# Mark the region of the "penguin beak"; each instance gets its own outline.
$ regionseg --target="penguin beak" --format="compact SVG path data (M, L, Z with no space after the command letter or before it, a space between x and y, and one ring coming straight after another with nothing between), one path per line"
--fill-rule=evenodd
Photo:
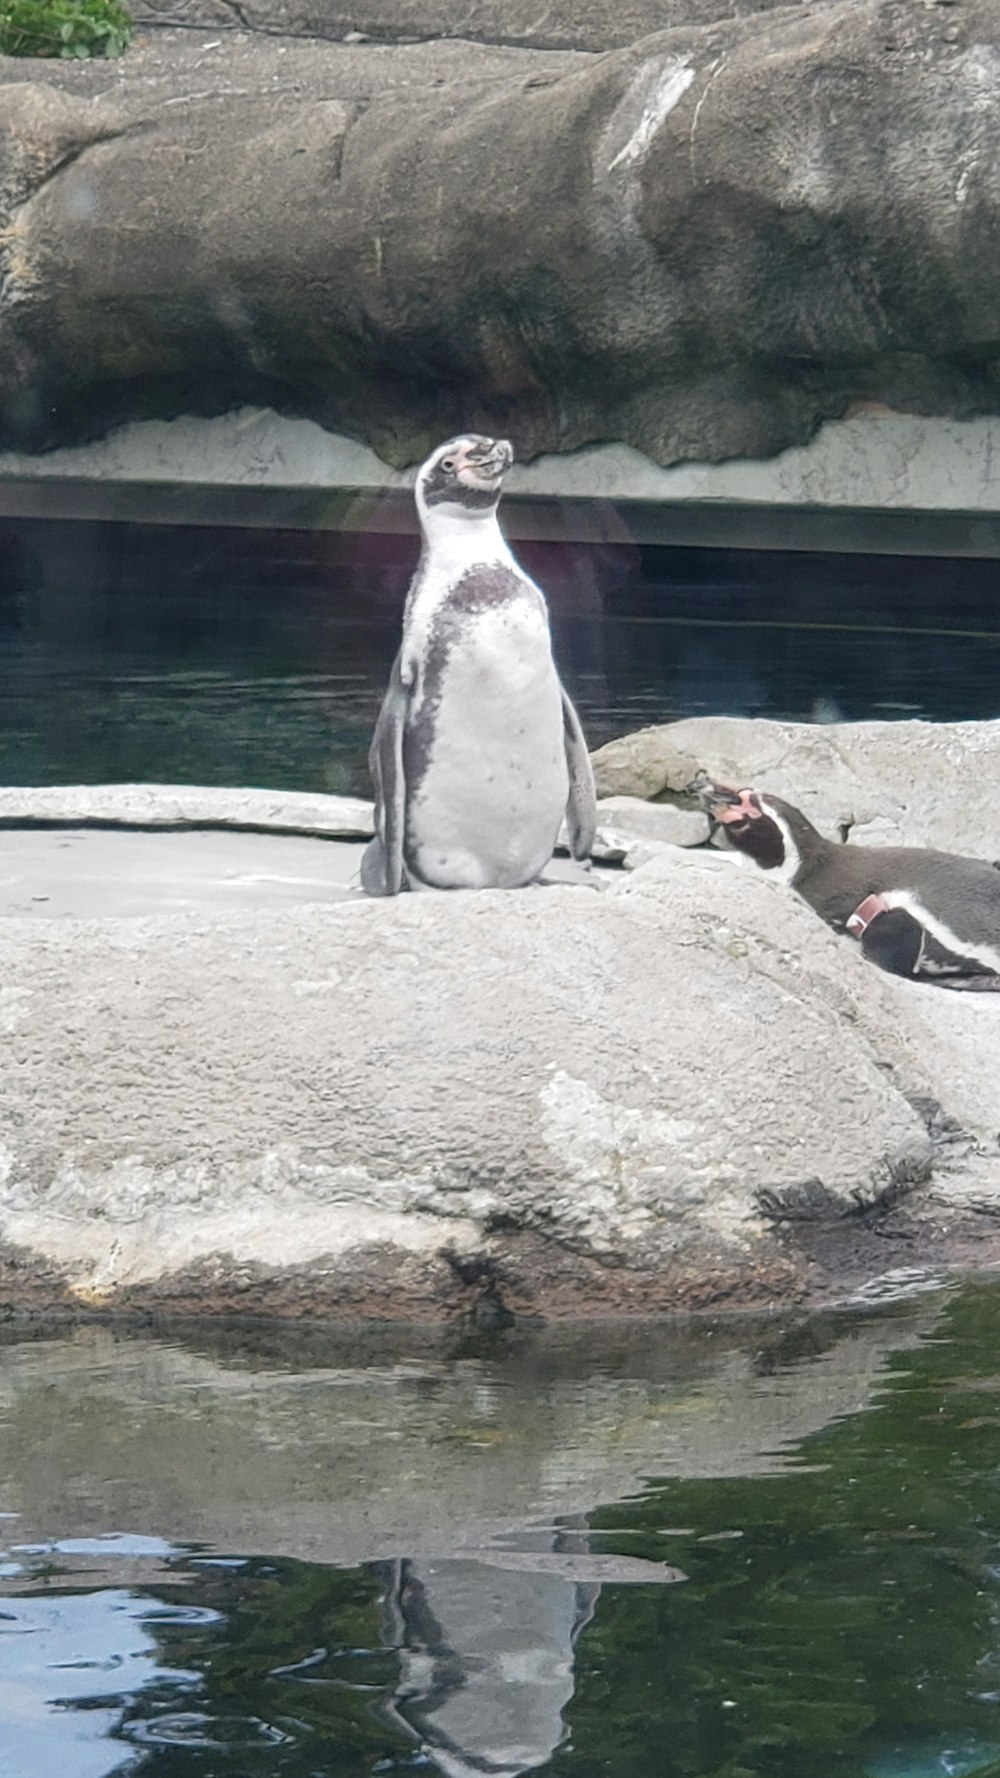
M712 819L724 826L758 818L761 813L758 798L752 790L745 789L739 790L724 786L710 785L701 791L700 798L703 807Z
M513 447L507 439L484 439L481 443L471 447L465 453L465 465L477 480L492 484L499 481L513 463L514 457Z

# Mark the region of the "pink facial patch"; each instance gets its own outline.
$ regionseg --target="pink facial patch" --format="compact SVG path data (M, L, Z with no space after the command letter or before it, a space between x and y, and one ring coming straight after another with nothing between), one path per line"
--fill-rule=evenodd
M729 824L747 819L755 820L761 817L761 810L752 802L753 792L747 789L738 792L738 802L724 806L716 805L711 809L715 819L721 824Z

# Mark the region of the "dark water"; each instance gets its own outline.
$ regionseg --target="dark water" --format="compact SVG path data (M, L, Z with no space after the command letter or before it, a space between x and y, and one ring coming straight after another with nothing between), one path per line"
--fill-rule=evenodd
M160 780L365 792L367 742L396 642L403 598L417 549L413 538L99 524L6 522L0 533L0 782L35 783ZM1000 714L1000 574L990 561L637 547L624 541L607 545L522 543L518 551L549 593L558 654L594 745L645 723L708 712L825 720L916 715L945 720Z
M1000 1769L1000 1288L916 1296L906 1305L809 1320L509 1335L483 1345L456 1334L407 1347L332 1344L319 1334L123 1339L98 1330L0 1348L0 1493L6 1554L0 1573L0 1766L5 1778L93 1778L128 1770L155 1778L336 1778L425 1771L430 1777L535 1771L557 1778L920 1778Z

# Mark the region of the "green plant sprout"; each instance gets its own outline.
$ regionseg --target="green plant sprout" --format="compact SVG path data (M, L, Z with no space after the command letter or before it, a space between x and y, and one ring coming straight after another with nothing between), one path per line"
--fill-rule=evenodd
M132 21L121 0L0 0L0 53L19 56L77 58L119 56L126 47L132 34Z

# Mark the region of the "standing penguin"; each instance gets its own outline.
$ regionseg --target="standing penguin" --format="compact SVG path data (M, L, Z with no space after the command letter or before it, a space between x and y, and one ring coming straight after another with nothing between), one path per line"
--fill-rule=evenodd
M837 844L823 837L802 812L781 799L751 790L713 786L701 795L709 814L721 825L731 845L796 890L827 923L860 939L865 956L893 973L954 987L1000 989L1000 873L990 862L928 849Z
M375 837L362 857L361 882L369 896L396 895L403 889L514 888L535 882L550 861L565 814L573 858L585 861L592 847L596 818L593 776L582 728L554 667L545 598L513 558L496 520L503 477L514 459L510 443L470 433L439 445L417 473L415 495L424 543L404 610L402 638L374 734L368 759L375 790Z

